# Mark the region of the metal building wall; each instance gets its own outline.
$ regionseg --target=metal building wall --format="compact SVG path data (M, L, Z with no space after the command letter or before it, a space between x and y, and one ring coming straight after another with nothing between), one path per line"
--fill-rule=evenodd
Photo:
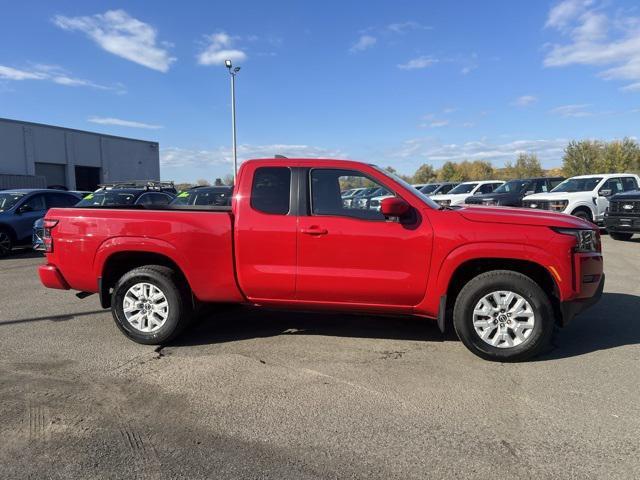
M93 167L101 169L101 182L134 180L159 179L160 175L158 143L46 125L0 118L0 175L36 175L36 164L40 164L38 168L39 172L57 172L56 178L62 178L56 165L64 166L65 186L70 189L76 189L75 174L75 166ZM9 188L18 188L17 184Z

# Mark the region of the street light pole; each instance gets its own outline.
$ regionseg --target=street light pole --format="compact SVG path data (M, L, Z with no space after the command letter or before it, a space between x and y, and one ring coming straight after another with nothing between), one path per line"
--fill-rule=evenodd
M235 76L240 71L240 67L233 68L231 60L225 60L225 65L228 69L231 79L231 101L232 123L232 144L233 166L233 177L234 185L236 184L237 168L237 153L236 130L236 122L235 99Z

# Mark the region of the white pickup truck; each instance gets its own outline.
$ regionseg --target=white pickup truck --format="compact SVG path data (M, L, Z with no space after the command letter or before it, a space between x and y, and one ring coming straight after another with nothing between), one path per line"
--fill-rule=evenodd
M504 181L492 180L485 180L483 181L470 181L461 183L447 193L449 194L440 194L432 195L430 199L443 206L448 206L463 205L467 197L474 195L487 194L492 192L501 185L505 183Z
M638 189L640 182L640 176L633 174L599 174L577 176L567 179L548 193L540 193L527 196L523 199L523 207L547 210L569 214L585 219L599 225L603 224L604 214L609 204L609 197L615 194Z

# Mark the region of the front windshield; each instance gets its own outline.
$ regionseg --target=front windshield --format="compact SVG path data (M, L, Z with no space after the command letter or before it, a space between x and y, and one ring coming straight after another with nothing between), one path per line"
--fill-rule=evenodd
M4 211L10 209L26 194L21 192L2 192L0 195L0 211Z
M530 181L516 180L512 180L496 188L493 193L511 193L524 191L528 188L531 183Z
M400 184L408 190L413 192L426 204L431 207L435 209L441 209L442 207L436 203L427 196L423 194L420 190L416 190L413 186L395 174L385 170L377 166L372 165L373 168L387 177ZM390 191L389 194L393 194Z
M464 183L457 186L451 190L450 189L449 194L460 194L471 193L473 190L478 184L479 183Z
M98 206L108 206L131 205L135 202L135 195L131 193L108 191L98 192L92 193L86 196L76 205L77 207Z
M419 191L424 194L427 195L434 192L436 190L437 190L440 185L441 184L428 184L419 189Z
M602 179L602 177L591 177L589 178L571 178L564 181L552 190L550 192L583 192L590 191L594 190L599 183Z
M201 189L196 189L180 192L176 198L170 203L173 205L220 206L227 206L231 204L231 189L224 189L220 188L216 189L210 188L205 188Z

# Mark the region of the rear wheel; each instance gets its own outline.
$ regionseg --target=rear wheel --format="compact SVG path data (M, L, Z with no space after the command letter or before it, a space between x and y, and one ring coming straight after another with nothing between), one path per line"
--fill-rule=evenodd
M609 232L610 237L616 240L626 241L631 239L633 235L633 233L618 232Z
M454 326L458 336L468 349L484 359L496 361L522 361L538 354L546 348L553 332L554 322L553 308L548 297L536 282L521 273L504 270L495 270L478 275L464 286L456 300L454 308Z
M8 231L4 229L0 229L0 257L6 256L10 254L12 250L13 244L11 235Z
M159 345L167 342L178 336L191 320L192 308L188 290L183 280L172 269L163 266L151 265L134 269L122 276L115 286L112 296L112 314L117 325L124 334L135 342L143 344Z

